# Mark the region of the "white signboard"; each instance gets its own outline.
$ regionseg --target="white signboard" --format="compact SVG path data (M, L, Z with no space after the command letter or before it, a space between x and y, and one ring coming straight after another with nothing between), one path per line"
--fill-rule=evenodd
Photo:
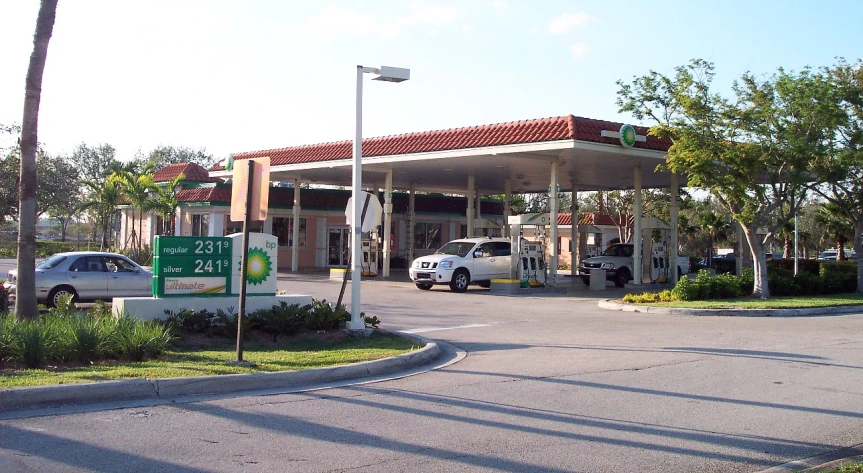
M382 214L382 207L377 197L372 194L364 192L360 192L360 197L362 200L361 209L367 199L368 203L363 221L362 231L367 232L381 224ZM348 225L353 227L354 223L353 214L353 196L348 201L345 213Z

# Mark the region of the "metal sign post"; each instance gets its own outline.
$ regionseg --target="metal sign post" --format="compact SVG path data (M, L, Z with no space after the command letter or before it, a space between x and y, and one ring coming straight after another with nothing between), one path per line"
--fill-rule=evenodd
M269 158L247 159L246 170L243 165L235 166L234 170L232 196L231 220L235 221L243 219L240 282L239 306L237 318L236 360L229 363L247 366L256 366L243 360L243 320L245 315L247 288L249 241L249 228L252 220L260 221L266 219L268 204L269 180ZM242 199L242 207L239 205Z

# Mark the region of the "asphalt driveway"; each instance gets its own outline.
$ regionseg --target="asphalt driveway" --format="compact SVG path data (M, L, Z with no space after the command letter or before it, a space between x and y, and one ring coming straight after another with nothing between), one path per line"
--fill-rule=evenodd
M593 293L574 285L569 297L499 297L477 288L458 295L439 288L421 292L397 275L396 280L363 282L363 312L380 317L384 328L413 332L445 343L467 354L461 361L437 370L401 379L293 394L181 400L170 404L60 409L30 417L10 415L0 420L0 471L364 471L751 472L863 442L863 315L786 318L697 317L617 312L597 308L598 297L619 297L622 289ZM335 302L340 285L314 272L281 277L280 289Z

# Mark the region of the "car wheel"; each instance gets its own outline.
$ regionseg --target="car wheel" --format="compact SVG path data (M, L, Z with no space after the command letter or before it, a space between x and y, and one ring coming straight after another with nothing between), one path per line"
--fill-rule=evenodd
M459 269L455 271L450 282L450 287L451 291L460 293L466 291L468 286L470 282L470 277L468 272L464 269Z
M617 274L614 281L616 287L622 288L629 281L630 277L628 270L624 269L620 269Z
M429 290L432 288L432 284L416 283L416 287L421 290Z
M481 282L477 285L483 288L490 288L491 284L491 282L489 281L487 282Z
M46 306L51 307L57 307L60 300L63 296L71 296L73 302L78 302L78 296L76 292L73 287L67 286L60 286L53 289L49 294Z

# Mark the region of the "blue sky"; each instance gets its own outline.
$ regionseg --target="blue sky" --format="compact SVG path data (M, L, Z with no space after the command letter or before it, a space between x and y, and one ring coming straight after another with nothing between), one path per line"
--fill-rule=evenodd
M67 153L80 143L111 143L123 160L161 144L204 148L220 158L228 153L352 139L354 127L355 65L410 67L412 80L398 84L364 81L364 136L370 137L572 114L586 117L635 123L630 116L617 114L615 81L645 74L651 69L666 73L696 57L716 63L718 91L727 91L734 79L747 71L763 76L783 67L789 70L830 65L840 56L852 61L861 57L863 1L654 1L650 2L473 0L453 1L365 1L150 0L137 2L109 0L60 0L44 78L39 137L50 153ZM0 0L0 123L20 123L26 74L38 6L37 0Z

